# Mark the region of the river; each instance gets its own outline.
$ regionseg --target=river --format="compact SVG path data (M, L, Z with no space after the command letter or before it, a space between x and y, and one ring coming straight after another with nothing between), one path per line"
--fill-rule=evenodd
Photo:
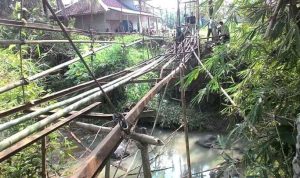
M152 173L152 177L157 178L177 178L184 177L187 172L186 155L185 146L184 131L179 131L173 135L169 142L164 146L156 147L150 154L150 160L152 160L151 166L151 170L159 170ZM191 165L192 169L193 177L202 177L209 178L210 172L205 170L207 170L218 167L216 166L225 160L222 157L222 150L218 149L209 149L199 146L196 142L199 138L208 136L212 134L207 133L193 132L189 132L189 141L190 151ZM122 168L129 168L138 149L133 146L129 146L135 148L130 148L133 154L126 158L124 158L121 164ZM155 129L154 136L158 137L163 140L169 137L172 132L171 130ZM139 151L136 156L136 160L130 168L134 168L142 163L141 162L140 152ZM138 168L133 171L129 172L128 177L137 177L136 173L140 170ZM227 149L226 153L234 157L239 157L238 153L234 151L228 151ZM125 174L124 170L119 169L115 177L119 177ZM112 178L115 173L116 168L112 165L110 175ZM100 177L104 177L104 171L100 172ZM201 174L194 174L202 171L206 171ZM114 165L118 165L118 161L114 161ZM154 159L157 154L161 155Z

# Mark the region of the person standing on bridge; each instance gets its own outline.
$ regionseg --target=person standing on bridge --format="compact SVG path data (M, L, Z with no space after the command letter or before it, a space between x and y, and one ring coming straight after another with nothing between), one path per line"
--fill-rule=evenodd
M215 28L216 30L216 26L213 20L210 18L208 24L207 23L208 28L207 39L208 42L211 34L213 36L211 38L213 39L215 35L215 30L216 32Z
M189 16L189 25L192 35L194 35L196 30L195 27L196 29L196 18L194 14L193 13L192 11L190 18Z
M228 42L230 39L229 29L228 26L227 26L221 21L220 20L219 25L220 25L218 29L218 30L220 37L221 41L224 43Z

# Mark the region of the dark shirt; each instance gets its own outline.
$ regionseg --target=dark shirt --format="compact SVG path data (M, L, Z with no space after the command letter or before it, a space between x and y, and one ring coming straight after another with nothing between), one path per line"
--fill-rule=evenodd
M195 24L196 22L196 17L195 16L191 16L189 17L190 23L191 24Z
M190 17L185 17L185 22L186 24L190 23Z

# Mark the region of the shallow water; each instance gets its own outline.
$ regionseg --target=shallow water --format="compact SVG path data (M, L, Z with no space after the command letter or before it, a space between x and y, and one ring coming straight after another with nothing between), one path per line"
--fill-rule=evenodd
M187 172L186 156L185 145L184 132L178 131L163 150L160 149L164 146L157 147L150 154L150 160L152 157L153 161L151 164L151 170L166 169L161 171L152 172L152 177L157 178L177 178L184 177ZM199 138L207 136L210 133L189 132L190 159L191 157L192 174L197 173L201 171L205 171L217 167L220 163L224 161L221 154L222 150L204 148L196 144L196 142ZM160 129L155 129L154 136L158 137L164 141L173 131L164 130ZM123 159L121 166L126 169L130 167L134 156L134 155ZM135 168L141 164L140 152L138 152L136 159L131 168ZM193 177L202 177L209 178L209 170L201 175L193 175ZM238 157L240 155L233 151L226 151L227 154L234 157ZM138 168L133 171L129 172L130 174L126 177L137 177L137 175L130 175L131 174L136 174L139 170ZM119 169L115 177L121 176L126 172L120 169ZM116 167L111 166L111 178L115 173ZM156 158L158 159L153 159L158 153L162 154ZM100 173L100 177L104 177L104 171ZM115 160L114 164L116 165L119 163ZM135 153L137 149L136 147L133 151Z

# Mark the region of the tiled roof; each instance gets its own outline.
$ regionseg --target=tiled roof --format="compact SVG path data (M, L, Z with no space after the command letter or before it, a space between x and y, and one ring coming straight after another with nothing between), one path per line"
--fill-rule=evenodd
M110 8L121 8L126 9L139 11L138 10L136 7L131 7L125 4L126 3L121 3L123 2L119 0L102 0L102 2Z
M122 11L125 13L135 14L139 14L140 13L138 8L136 7L131 7L126 4L122 3L121 0L80 0L77 2L69 5L65 7L65 12L67 16L71 16L86 15L91 14L91 11L94 14L104 12L108 9L116 10L118 11ZM61 11L58 11L56 15L61 16L63 15ZM141 12L142 15L147 15L151 16L152 15L145 12ZM107 6L108 7L103 7L103 6Z
M100 4L98 1L99 0L79 0L79 1L69 5L65 7L65 12L67 16L72 16L88 14L95 14L103 12L105 12L105 10ZM60 16L62 16L63 15L61 11L59 11L56 13Z

